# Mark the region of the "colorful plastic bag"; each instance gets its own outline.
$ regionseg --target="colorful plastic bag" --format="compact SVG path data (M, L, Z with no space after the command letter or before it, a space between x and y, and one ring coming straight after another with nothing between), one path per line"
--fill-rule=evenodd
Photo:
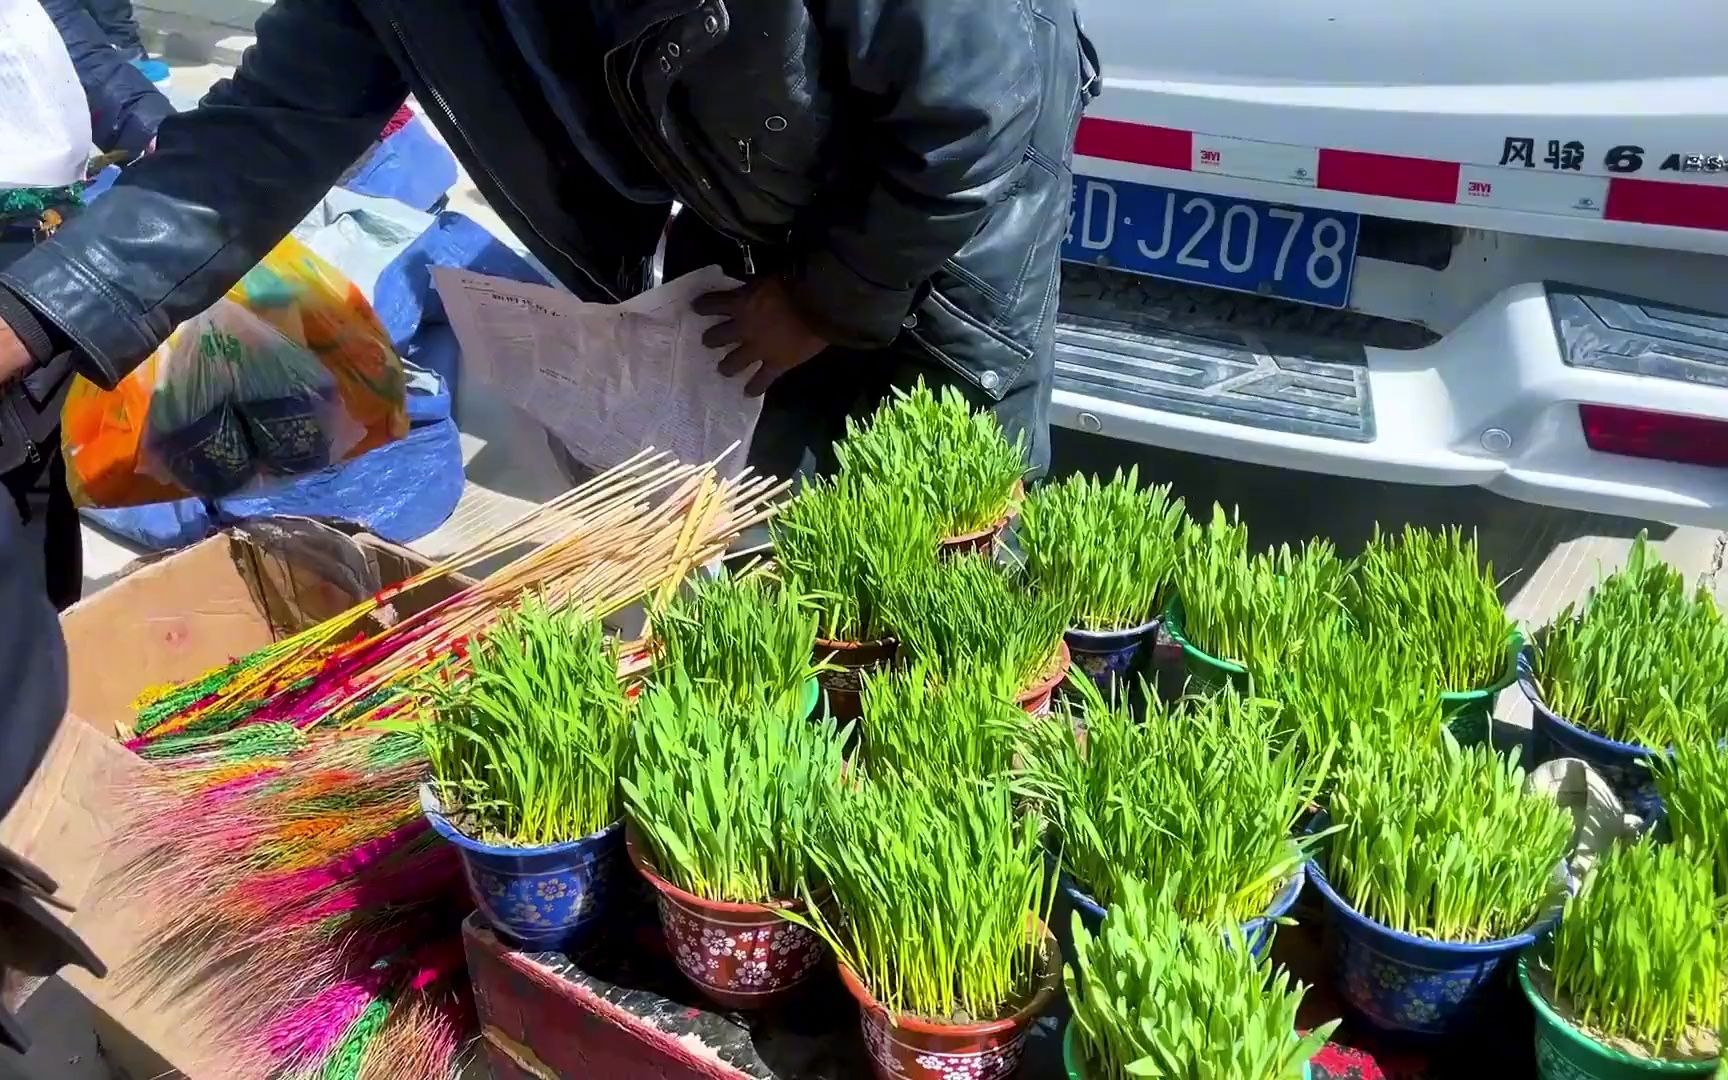
M180 328L112 392L79 379L71 389L62 414L62 440L71 492L82 505L119 507L197 496L214 498L268 487L271 481L311 473L402 437L407 431L404 371L387 335L364 297L340 272L291 237L282 242L221 301Z

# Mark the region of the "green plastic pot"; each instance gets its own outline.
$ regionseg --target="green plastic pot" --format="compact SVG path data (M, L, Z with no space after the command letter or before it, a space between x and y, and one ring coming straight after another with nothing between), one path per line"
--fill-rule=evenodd
M1493 685L1479 689L1441 693L1441 701L1445 720L1461 745L1469 746L1486 742L1490 736L1492 710L1499 694L1516 682L1518 673L1517 659L1525 644L1525 639L1521 630L1515 627L1507 640L1506 661L1502 673Z
M1184 610L1179 596L1172 596L1164 614L1164 627L1171 637L1182 649L1185 669L1190 681L1199 689L1210 691L1222 689L1226 684L1235 683L1239 689L1246 689L1248 681L1248 669L1241 664L1212 656L1190 642L1184 634Z
M1070 1019L1064 1029L1062 1044L1063 1062L1068 1080L1089 1080L1083 1069L1076 1044L1075 1036L1076 1026ZM1304 1080L1312 1080L1312 1063L1305 1063L1303 1070Z
M1651 1077L1700 1077L1713 1075L1718 1067L1718 1060L1681 1061L1641 1058L1607 1047L1586 1035L1559 1016L1529 978L1528 969L1531 954L1527 953L1517 963L1518 982L1535 1013L1535 1048L1538 1076L1544 1080L1634 1080Z

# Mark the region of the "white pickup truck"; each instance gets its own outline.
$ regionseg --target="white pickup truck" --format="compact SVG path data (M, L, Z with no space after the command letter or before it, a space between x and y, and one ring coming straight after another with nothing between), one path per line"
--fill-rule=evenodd
M1414 484L1476 485L1529 502L1684 524L1728 526L1728 0L1454 0L1438 5L1369 0L1081 0L1087 30L1102 54L1106 88L1079 132L1057 360L1055 422L1108 437L1256 463Z

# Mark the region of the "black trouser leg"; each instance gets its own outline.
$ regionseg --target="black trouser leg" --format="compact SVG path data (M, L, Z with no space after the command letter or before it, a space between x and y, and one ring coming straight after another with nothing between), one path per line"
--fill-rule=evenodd
M121 52L127 59L142 59L145 55L138 25L131 0L83 0L84 5L111 45Z

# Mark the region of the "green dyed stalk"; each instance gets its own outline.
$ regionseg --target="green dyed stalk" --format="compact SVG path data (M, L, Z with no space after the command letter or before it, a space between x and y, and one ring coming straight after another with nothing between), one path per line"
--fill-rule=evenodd
M873 642L893 634L881 610L882 583L910 566L933 560L940 531L919 502L889 488L853 481L818 478L806 484L770 522L776 561L789 587L807 596L819 614L818 633L828 641Z
M681 669L694 681L713 684L721 693L744 705L789 698L801 701L807 683L815 676L816 616L803 596L760 572L693 580L685 592L652 617L652 629L660 647L660 666Z
M1089 679L1075 682L1084 699L1084 735L1079 734L1071 708L1063 721L1029 725L1023 747L1023 790L1047 803L1058 827L1065 867L1102 906L1114 903L1127 879L1146 879L1158 886L1179 878L1183 886L1174 900L1182 917L1217 927L1233 926L1266 913L1274 896L1305 861L1312 838L1292 839L1291 829L1317 792L1330 767L1330 748L1309 759L1290 738L1279 737L1280 709L1272 702L1241 697L1232 688L1165 708L1153 700L1144 723L1138 722L1125 704L1108 704Z
M846 438L834 447L841 474L845 479L886 487L916 502L938 526L944 536L953 536L991 527L1009 513L1016 485L1027 470L1023 435L1009 442L993 415L975 411L957 387L945 386L938 397L921 380L911 391L896 391L894 400L883 406L862 426L848 419Z
M1240 940L1227 940L1215 927L1183 922L1177 914L1178 883L1171 882L1156 895L1142 882L1129 877L1094 938L1077 914L1073 923L1075 960L1066 977L1079 1047L1088 1080L1121 1080L1143 1076L1243 1080L1296 1080L1339 1024L1332 1020L1299 1037L1295 1022L1306 988L1266 959L1256 959Z
M1708 589L1689 590L1681 574L1649 551L1646 537L1640 533L1623 568L1595 585L1579 610L1572 604L1560 613L1543 638L1537 661L1537 676L1546 704L1558 715L1610 739L1656 749L1687 744L1711 744L1728 735L1728 629Z
M1029 718L1009 694L1003 692L1001 676L988 670L966 667L946 680L939 680L926 663L916 663L908 669L874 675L865 680L862 698L863 761L870 774L903 774L930 781L958 778L994 779L1006 776L1012 767L1017 738Z
M844 785L829 799L829 830L810 847L811 862L834 896L832 910L811 903L807 916L785 915L817 932L892 1014L909 1014L944 1022L991 1021L1015 1011L1033 990L1041 945L1031 933L1033 911L1048 911L1038 817L1017 813L1013 792L1004 780L926 785L901 778L876 776L858 785Z
M741 709L707 684L698 684L679 668L663 674L641 697L633 730L633 755L621 782L628 817L666 881L706 899L747 903L798 898L806 889L806 852L816 830L815 819L843 774L843 737L831 720L811 721L791 698Z
M392 1003L383 997L371 1001L349 1027L324 1063L317 1080L357 1080L368 1049L388 1018Z
M1437 745L1445 723L1439 687L1414 677L1385 650L1366 641L1341 619L1307 638L1285 663L1270 668L1257 689L1284 706L1284 728L1293 734L1306 757L1312 760L1335 746L1344 751L1360 741L1373 741L1384 748ZM1331 762L1337 767L1343 755L1334 755Z
M1548 795L1526 791L1524 769L1485 745L1462 749L1448 731L1437 746L1384 746L1362 740L1351 748L1328 807L1339 832L1325 842L1324 864L1331 886L1358 912L1393 929L1438 941L1469 943L1500 939L1525 931L1559 898L1556 871L1571 847L1572 817Z
M417 733L430 762L433 784L442 803L468 834L489 842L529 847L577 839L614 823L620 816L616 778L629 742L626 698L617 676L617 658L596 620L579 614L550 611L538 598L527 596L518 610L503 616L486 636L471 645L469 675L454 681L429 680L423 697L433 719L399 726Z
M1313 539L1298 553L1285 546L1263 555L1249 556L1247 528L1216 506L1210 524L1193 530L1183 546L1177 572L1178 593L1183 608L1182 631L1188 641L1213 657L1241 664L1257 677L1284 662L1303 640L1343 615L1343 588L1348 569L1329 541Z
M1676 1044L1697 1031L1715 1032L1727 988L1728 946L1709 865L1693 861L1681 851L1646 840L1613 846L1593 869L1580 893L1569 901L1553 939L1552 977L1558 1003L1579 1023L1601 1034L1628 1039L1656 1057L1682 1057Z
M911 656L925 661L936 676L949 679L967 667L984 665L999 673L1010 696L1016 696L1052 669L1069 617L1060 598L1028 591L1017 572L981 555L963 555L909 567L886 582L882 606L898 638Z
M1374 537L1353 563L1345 600L1358 628L1376 647L1389 653L1409 674L1442 691L1468 691L1496 685L1506 671L1508 642L1514 628L1499 598L1492 566L1481 563L1476 537L1454 527L1435 531L1407 526L1400 535L1383 535L1376 525Z
M1135 469L1125 475L1119 470L1108 484L1080 474L1039 488L1025 500L1016 534L1025 553L1028 578L1033 588L1062 598L1072 624L1088 630L1121 630L1142 625L1162 612L1173 586L1179 544L1187 525L1183 501L1171 498L1169 485L1141 489Z
M1664 804L1666 824L1674 844L1695 861L1712 866L1717 894L1728 899L1728 749L1719 744L1685 744L1676 746L1671 754L1651 759L1655 782Z

